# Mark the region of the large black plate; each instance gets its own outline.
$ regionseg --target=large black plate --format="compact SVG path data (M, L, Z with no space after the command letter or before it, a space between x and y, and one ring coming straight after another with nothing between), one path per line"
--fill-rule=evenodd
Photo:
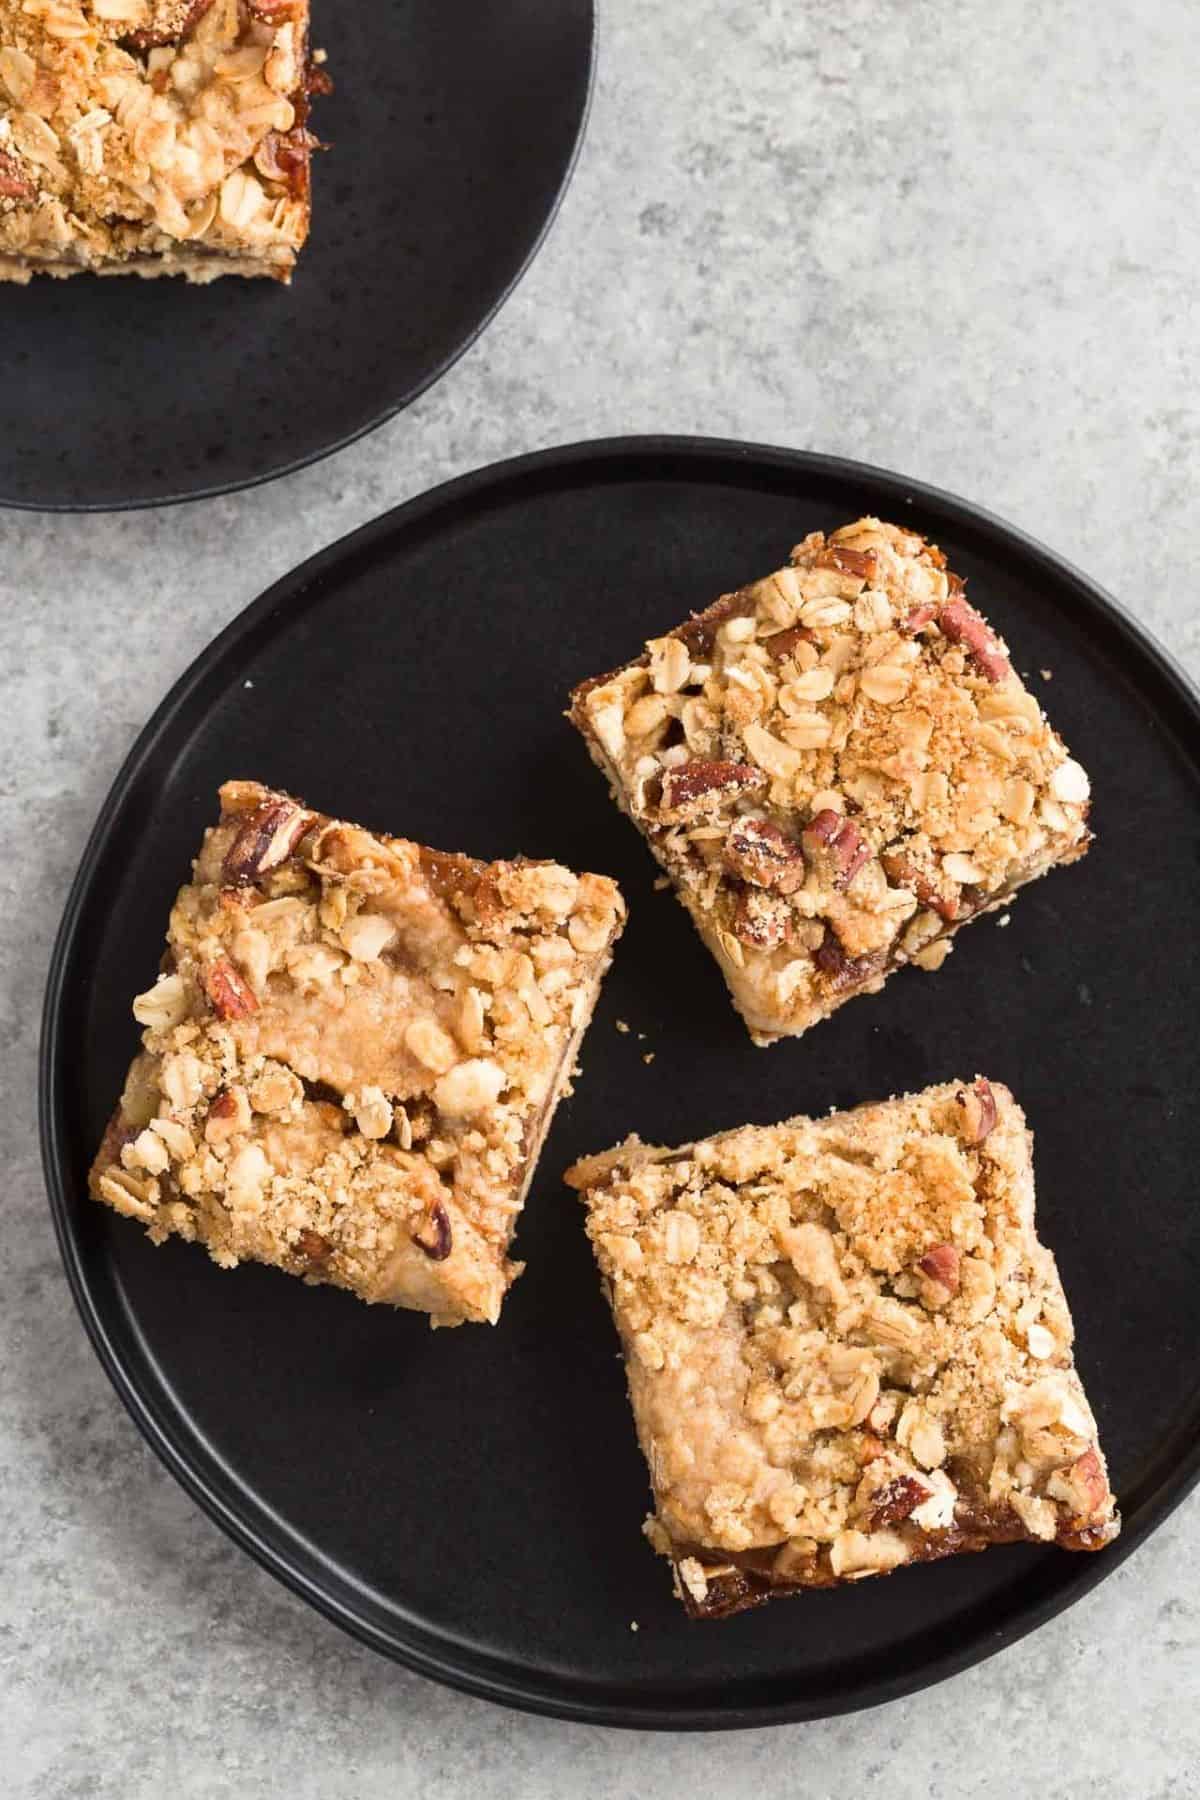
M521 275L553 216L580 138L590 89L594 0L314 0L314 41L327 47L337 91L316 105L313 126L334 148L315 162L314 228L291 287L227 277L204 289L173 281L77 279L0 287L0 370L6 426L0 437L0 504L49 509L123 508L198 497L249 485L310 463L371 429L413 400L469 346Z
M1195 1297L1200 1283L1194 940L1200 913L1200 788L1196 698L1179 672L1095 586L1023 536L959 500L849 462L715 442L642 439L555 451L466 477L390 514L307 563L259 600L200 657L143 733L104 807L69 903L49 980L43 1062L44 1160L74 1295L106 1369L153 1447L216 1520L289 1585L363 1640L420 1670L509 1703L597 1721L701 1727L815 1717L900 1695L986 1656L1067 1605L1114 1568L1194 1483L1200 1466ZM648 1495L609 1324L574 1199L558 1183L567 1161L633 1130L662 1141L887 1094L982 1069L1013 1084L1036 1128L1040 1218L1074 1304L1081 1367L1098 1413L1127 1524L1116 1549L1096 1557L1017 1547L784 1602L725 1623L688 1624L639 1531ZM633 915L584 1050L584 1079L558 1118L518 1238L528 1265L496 1328L431 1334L420 1317L388 1313L255 1267L228 1276L186 1245L160 1248L84 1197L85 1170L135 1043L128 998L153 978L168 905L228 774L253 774L379 826L489 856L521 850L616 874ZM1019 897L1008 929L974 925L936 978L909 971L797 1042L753 1051L708 958L560 715L566 689L728 587L779 562L801 533L867 512L900 518L937 537L1030 670L1053 669L1052 714L1095 777L1097 843L1088 859Z

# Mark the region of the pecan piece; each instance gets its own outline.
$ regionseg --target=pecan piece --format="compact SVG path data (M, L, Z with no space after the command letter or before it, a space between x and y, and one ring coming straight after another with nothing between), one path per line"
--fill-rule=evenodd
M958 1292L960 1282L960 1254L956 1246L950 1243L943 1243L932 1246L918 1261L917 1268L925 1279L923 1286L931 1303L943 1303Z
M258 172L268 179L285 184L294 195L304 192L312 149L320 147L320 140L303 127L296 127L286 133L271 131L266 135L255 154L254 161Z
M446 1260L452 1248L452 1229L448 1214L440 1201L434 1201L428 1216L411 1234L414 1242L434 1261Z
M935 912L948 923L954 921L958 915L958 895L940 890L900 851L889 850L881 858L882 866L889 879L899 886L911 889L922 906Z
M0 198L9 198L19 200L28 200L37 198L37 186L23 171L16 159L7 152L0 150Z
M204 1137L207 1144L218 1145L226 1143L234 1136L246 1132L251 1126L251 1110L245 1089L236 1085L222 1088L214 1095L207 1112L204 1127Z
M308 1262L318 1264L325 1262L331 1254L333 1246L330 1241L321 1234L310 1228L302 1228L298 1235L297 1248Z
M1092 1446L1067 1468L1053 1476L1048 1484L1048 1493L1063 1500L1071 1507L1074 1518L1086 1518L1103 1508L1108 1496L1108 1484L1096 1449Z
M769 781L765 772L749 764L730 761L694 759L678 768L668 769L663 776L660 810L661 817L667 823L684 823L716 809L722 802L765 791Z
M878 571L878 554L872 549L862 551L838 544L829 544L818 555L811 566L815 568L829 568L860 579L867 583L874 581Z
M900 628L904 633L914 636L937 618L937 605L931 602L917 604L912 607L902 622Z
M977 1146L984 1142L997 1122L997 1108L993 1092L986 1079L978 1077L971 1088L961 1090L955 1097L960 1108L963 1141L969 1146Z
M733 875L757 887L774 889L781 894L791 894L803 885L807 871L802 849L776 825L764 819L746 818L735 821L726 837L722 852L723 865Z
M827 988L834 994L867 982L884 967L886 956L884 952L872 952L856 958L849 958L835 932L827 925L824 939L813 955L814 962L825 978Z
M219 1017L224 1020L244 1018L258 1011L258 1003L254 993L228 958L222 957L205 969L203 980L207 995Z
M805 827L802 837L805 848L816 861L825 856L832 862L834 888L846 889L870 856L869 848L856 824L831 809L822 809Z
M905 1519L932 1495L932 1490L913 1476L905 1474L897 1476L875 1493L868 1521L868 1529L874 1531L897 1523Z
M787 941L792 923L792 911L786 900L779 896L760 889L750 888L739 895L732 921L733 934L741 941L754 947L764 949L775 948Z
M960 644L971 654L980 670L989 682L998 683L1012 675L1011 665L992 629L961 593L957 593L940 608L937 621L942 632L950 641Z
M252 883L261 875L287 861L312 823L314 815L291 800L281 798L271 800L256 808L239 830L224 858L222 868L225 879L236 886Z
M764 646L770 655L777 660L785 659L793 654L801 642L815 642L815 635L808 627L796 624L772 635L764 641Z
M180 42L187 36L212 5L214 0L193 0L181 21L174 27L165 22L157 27L152 24L122 37L119 41L125 49L144 50Z

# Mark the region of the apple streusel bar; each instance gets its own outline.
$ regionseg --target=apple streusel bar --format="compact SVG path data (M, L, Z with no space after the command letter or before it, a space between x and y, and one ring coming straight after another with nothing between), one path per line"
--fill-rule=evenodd
M1087 851L1089 782L1014 671L1003 643L971 604L940 551L916 534L867 517L828 536L814 531L795 549L790 566L719 601L688 623L650 642L641 658L576 688L569 713L620 804L645 837L712 952L756 1044L801 1033L856 994L877 991L891 971L907 961L934 970L963 922L1007 903L1018 887Z
M734 1130L676 1150L647 1148L636 1140L576 1164L566 1176L587 1203L588 1228L623 1346L637 1432L650 1469L655 1509L646 1532L674 1567L678 1594L692 1616L723 1616L781 1594L858 1579L1016 1539L1092 1551L1112 1541L1120 1526L1095 1423L1072 1359L1072 1322L1054 1258L1036 1238L1030 1133L1009 1090L982 1078L823 1117Z
M614 882L542 861L480 862L369 833L252 782L235 780L221 788L221 811L170 914L164 974L133 1003L144 1041L90 1174L92 1195L143 1224L156 1243L173 1234L203 1243L222 1267L248 1258L351 1289L363 1299L428 1311L437 1323L496 1320L507 1288L520 1270L507 1253L554 1108L569 1084L574 1058L625 916Z
M308 51L309 0L0 0L0 280L27 282L33 274L180 274L197 283L230 273L288 281L311 224L310 157L317 140L307 131L309 96L330 84Z

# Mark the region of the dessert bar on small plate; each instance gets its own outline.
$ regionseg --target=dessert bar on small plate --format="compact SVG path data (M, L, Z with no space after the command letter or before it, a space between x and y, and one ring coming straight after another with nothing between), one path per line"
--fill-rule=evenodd
M92 1195L144 1224L155 1243L172 1234L201 1242L225 1268L248 1258L352 1290L362 1298L428 1311L439 1324L494 1320L519 1267L506 1255L552 1114L564 1090L625 914L614 882L542 861L479 862L368 833L252 782L235 780L220 789L221 812L171 913L163 974L133 1005L144 1038L91 1173Z
M900 963L939 967L959 925L1007 902L1017 888L1088 848L1089 781L1013 669L1006 648L972 604L941 553L916 534L866 518L829 535L813 532L793 552L792 563L648 644L641 658L575 689L570 714L621 805L644 835L713 954L756 1044L800 1033L855 994L875 991Z
M673 1564L678 1594L692 1616L722 1616L780 1594L882 1574L900 1566L1019 1540L1093 1551L1114 1539L1120 1526L1094 1421L1073 1363L1071 1318L1053 1257L1036 1238L1030 1132L1008 1089L981 1078L824 1117L734 1130L674 1151L627 1144L576 1164L566 1178L585 1198L589 1230L622 1341L637 1432L650 1469L655 1508L646 1533Z
M306 127L309 94L329 84L308 56L309 0L0 0L0 280L25 282L36 272L62 277L85 272L150 276L180 274L197 283L230 273L288 281L309 229L311 137Z

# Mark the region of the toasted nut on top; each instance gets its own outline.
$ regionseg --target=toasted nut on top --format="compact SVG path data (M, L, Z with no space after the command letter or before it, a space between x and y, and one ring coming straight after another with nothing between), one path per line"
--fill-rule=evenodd
M934 1246L919 1259L917 1266L924 1279L922 1297L932 1304L943 1303L957 1292L960 1284L960 1254L956 1246L950 1243L942 1243Z
M980 670L991 683L998 683L1012 675L1011 665L998 639L987 623L962 594L956 594L940 610L937 616L939 626L944 635L952 641L963 645L971 654Z
M246 884L289 859L313 820L314 815L287 799L272 799L256 809L240 828L223 861L223 874L232 884Z
M776 948L786 942L792 922L792 910L785 898L767 890L751 888L739 894L735 908L732 923L734 936L742 942L760 949Z
M807 871L802 849L776 825L764 819L747 818L734 821L726 838L721 859L732 874L757 887L774 889L782 894L793 893L804 884Z
M221 957L204 971L204 985L210 1001L219 1017L226 1020L246 1017L258 1011L258 1002L252 990L228 958Z
M32 200L37 198L37 184L25 174L15 158L0 149L0 198L10 198L16 200Z
M914 1476L901 1473L873 1494L867 1527L873 1531L904 1520L931 1497L932 1489Z
M414 1241L433 1261L445 1260L451 1252L453 1240L451 1221L441 1201L434 1201L429 1214L411 1233Z
M769 781L765 772L749 764L729 761L710 761L694 759L678 768L667 770L663 777L660 813L666 822L683 822L717 808L723 801L765 791Z
M956 1097L961 1113L962 1136L965 1143L972 1146L980 1144L985 1140L997 1122L997 1110L994 1096L989 1083L980 1076L970 1088L961 1090Z
M814 857L827 856L831 859L834 871L834 885L841 890L848 887L870 856L870 850L855 822L830 809L818 813L805 828L802 837L806 848Z
M869 583L874 581L878 572L878 557L874 550L859 551L849 547L831 543L818 556L811 565L815 568L831 568L850 575Z

